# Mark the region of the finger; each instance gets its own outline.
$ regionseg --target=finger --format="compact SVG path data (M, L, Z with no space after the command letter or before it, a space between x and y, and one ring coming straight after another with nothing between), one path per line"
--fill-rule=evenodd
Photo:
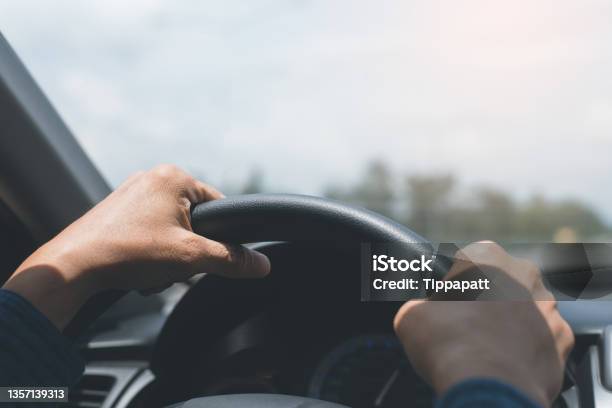
M557 306L556 299L552 292L545 286L543 280L542 282L541 276L538 276L538 280L535 285L532 291L532 295L534 300L539 301L546 301L552 303L554 308L558 307Z
M263 254L241 245L235 245L218 242L193 234L198 248L198 253L193 262L194 273L209 273L231 278L258 278L265 277L270 271L270 260Z
M560 361L564 365L574 345L575 341L574 335L570 325L568 323L562 316L558 310L557 305L555 300L550 300L546 301L536 300L535 302L542 316L546 321L551 333L554 337Z
M213 187L190 176L186 180L181 192L188 201L190 205L193 205L226 197L222 193Z
M157 166L150 171L151 175L174 191L178 191L182 196L187 198L191 204L195 204L224 197L218 190L202 182L197 180L184 170L174 165L168 164L163 164Z
M406 317L410 315L411 311L418 306L423 304L428 300L422 299L418 299L416 300L412 300L407 302L402 305L396 314L394 318L393 324L395 332L399 335L399 332L403 322L404 322Z
M194 191L196 192L197 198L200 202L205 202L223 198L225 198L225 195L215 188L211 186L196 179L194 179Z
M480 267L481 271L486 271L487 267L494 268L493 271L503 271L504 275L508 277L529 291L532 298L536 300L552 300L554 298L543 283L539 267L534 263L525 259L513 257L499 245L491 241L480 241L467 246L456 253L456 261L447 275L445 279L450 279L458 276L466 271L475 267Z
M468 245L456 252L455 257L456 261L464 261L475 264L502 266L509 262L512 258L500 245L492 241L479 241Z
M575 344L575 337L573 332L568 322L563 319L559 314L560 323L561 327L559 336L561 340L558 342L560 350L560 355L563 363L566 362Z
M555 307L554 310L549 311L548 313L542 311L542 313L546 320L551 332L554 337L556 346L561 364L564 365L575 344L575 338L570 325L561 315ZM541 302L537 305L541 308Z
M449 271L445 276L445 280L452 279L477 266L493 266L501 269L507 266L511 257L507 254L503 248L494 242L490 241L479 241L468 245L456 252L454 256L454 262Z
M529 290L535 300L550 300L554 298L544 285L539 268L536 264L529 260L520 258L513 258L512 265L506 272L510 277L517 281L523 286Z

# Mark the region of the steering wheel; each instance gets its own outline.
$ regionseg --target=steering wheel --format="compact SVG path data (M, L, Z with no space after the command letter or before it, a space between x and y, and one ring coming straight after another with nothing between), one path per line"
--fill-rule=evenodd
M301 242L323 242L330 246L353 246L365 243L385 243L392 244L395 251L400 251L405 257L419 256L426 251L432 252L432 245L421 236L399 224L373 212L326 199L297 195L270 195L254 194L217 200L197 205L192 212L192 225L194 232L215 240L232 243L248 243L278 241ZM344 406L321 401L285 395L255 394L249 395L237 394L198 398L173 406L188 408L210 407L219 408L294 408L339 408ZM449 267L440 261L433 267L436 276L443 276Z

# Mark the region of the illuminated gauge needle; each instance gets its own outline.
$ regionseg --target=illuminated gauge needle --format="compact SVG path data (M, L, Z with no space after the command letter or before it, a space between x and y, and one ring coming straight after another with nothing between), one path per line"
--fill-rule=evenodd
M384 385L374 402L374 408L379 408L383 405L385 398L399 376L400 372L399 368L394 370L394 371Z

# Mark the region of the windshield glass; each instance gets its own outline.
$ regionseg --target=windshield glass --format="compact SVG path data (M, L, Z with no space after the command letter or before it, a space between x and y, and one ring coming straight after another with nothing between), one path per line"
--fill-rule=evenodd
M493 2L482 0L459 2L417 1L201 1L165 2L154 0L85 2L61 0L50 2L21 1L0 3L0 28L103 174L114 187L131 173L164 162L173 162L230 194L264 191L324 195L367 206L404 223L426 237L443 241L480 239L546 241L609 241L612 216L612 75L612 3L598 0Z

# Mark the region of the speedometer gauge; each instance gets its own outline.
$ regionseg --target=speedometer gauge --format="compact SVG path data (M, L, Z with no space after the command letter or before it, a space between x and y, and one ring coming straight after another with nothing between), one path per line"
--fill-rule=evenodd
M309 397L343 404L355 408L384 408L431 407L434 396L433 391L414 371L404 353L401 344L392 335L367 335L353 338L339 345L323 358L316 368L309 386Z

